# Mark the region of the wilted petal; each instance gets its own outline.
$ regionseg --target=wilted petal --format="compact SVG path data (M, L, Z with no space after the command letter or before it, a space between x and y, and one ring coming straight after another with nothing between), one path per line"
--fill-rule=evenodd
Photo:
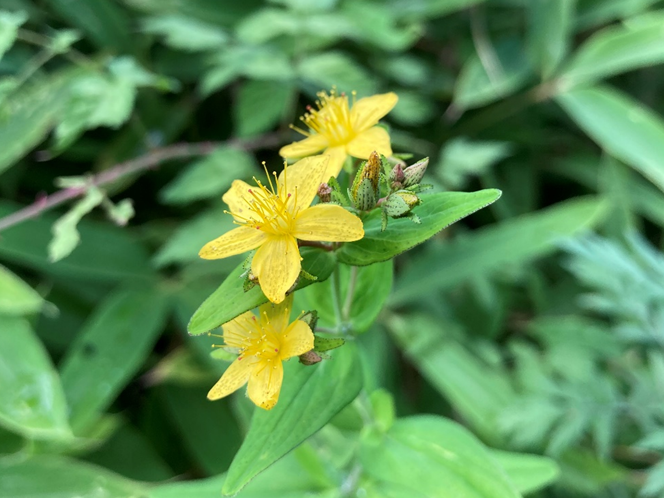
M258 229L246 227L239 227L234 229L206 244L199 252L199 256L204 259L219 259L243 253L257 248L267 240L266 234Z
M317 154L328 146L328 140L324 135L318 134L314 134L306 138L297 142L294 142L281 148L279 152L280 155L285 158L299 158Z
M280 188L287 188L287 192L294 196L297 202L294 206L294 210L302 209L308 207L312 202L318 191L320 184L327 179L324 176L327 170L330 158L325 155L319 155L305 158L285 168L279 176L279 182Z
M364 131L357 136L347 145L347 150L350 155L356 157L363 159L367 159L373 151L377 151L378 153L389 157L393 154L390 144L390 137L386 130L381 127L377 126Z
M282 359L285 359L303 354L313 349L314 345L314 335L309 326L304 322L300 320L296 320L290 325L282 335L281 340L281 348L280 355Z
M269 410L273 408L277 403L283 379L283 367L281 361L277 358L273 358L272 361L263 360L258 363L251 373L248 380L248 388L247 392L250 399L258 406L264 409Z
M337 205L329 204L319 204L301 212L295 221L295 227L293 235L298 239L309 241L343 242L359 240L364 236L363 223L359 218L342 207Z
M256 360L254 357L239 357L230 365L216 384L212 387L207 396L209 400L216 400L224 397L232 393L243 386L248 380L252 371Z
M377 124L379 120L390 112L394 107L398 101L398 97L395 93L391 92L390 93L380 94L358 100L352 107L350 114L351 123L354 131L359 132L366 130Z
M285 293L295 282L299 275L301 267L301 260L296 240L291 236L271 236L259 249L254 256L252 262L252 272L258 277L261 289L267 298L274 303L281 303L285 298Z

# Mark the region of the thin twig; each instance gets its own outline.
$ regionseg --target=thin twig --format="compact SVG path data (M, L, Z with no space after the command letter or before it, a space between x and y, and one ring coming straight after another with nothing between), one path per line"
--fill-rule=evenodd
M120 178L151 169L166 161L197 156L208 155L222 145L232 146L248 150L274 146L282 142L281 134L275 133L266 135L250 140L234 139L224 142L181 143L155 149L144 155L118 164L98 174L91 177L87 186L65 188L51 195L42 197L32 204L3 218L0 218L0 231L37 216L43 212L83 195L89 186L103 186L114 182Z

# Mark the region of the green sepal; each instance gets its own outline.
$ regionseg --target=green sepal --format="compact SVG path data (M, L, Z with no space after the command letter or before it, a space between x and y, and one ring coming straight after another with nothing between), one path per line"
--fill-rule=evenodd
M304 322L309 326L312 331L314 331L318 321L318 312L315 310L311 310L304 313L299 319Z
M361 211L368 211L374 208L376 203L376 197L372 183L369 179L365 178L360 183L356 191L355 197L353 201L355 208Z
M341 338L324 338L316 335L314 341L314 351L319 352L323 352L332 350L340 347L345 344L345 339Z

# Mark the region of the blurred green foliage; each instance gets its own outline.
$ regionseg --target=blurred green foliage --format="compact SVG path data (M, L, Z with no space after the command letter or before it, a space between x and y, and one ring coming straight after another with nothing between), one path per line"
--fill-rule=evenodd
M0 6L0 475L0 498L93 497L207 498L238 491L255 476L239 496L328 497L628 497L664 495L664 193L664 3L660 0L65 0L4 0ZM434 216L453 195L490 203L493 193L451 194L446 190L501 189L501 200L394 260L360 268L343 325L358 335L316 368L289 362L281 400L273 412L256 411L242 393L211 404L204 395L229 363L210 357L211 337L187 335L189 319L201 334L247 304L240 282L228 279L218 294L213 322L197 322L194 312L227 276L241 273L241 257L203 263L196 254L202 245L232 227L220 198L233 179L260 174L260 161L277 170L279 146L298 138L289 128L321 89L333 87L362 96L394 90L400 99L387 119L394 151L432 157L426 180L436 185L436 202L423 204L420 217ZM342 267L338 280L309 285L296 294L296 308L318 308L322 327L336 326L330 288L337 284L345 297L353 269ZM371 244L383 244L391 257L434 234L408 233L410 220L389 221L404 237L385 242L375 220ZM369 264L362 241L344 246L337 256L345 264ZM329 273L335 262L305 255L305 263ZM10 217L31 203L30 217ZM478 209L468 205L454 219ZM248 295L260 305L261 292Z

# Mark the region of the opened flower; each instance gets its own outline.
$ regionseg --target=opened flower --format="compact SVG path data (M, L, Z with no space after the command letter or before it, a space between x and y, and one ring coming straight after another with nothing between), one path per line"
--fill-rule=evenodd
M277 306L269 303L260 307L258 319L252 312L247 312L222 326L223 332L224 346L238 351L239 355L209 392L208 399L217 400L230 394L248 383L247 395L256 405L267 410L273 409L278 400L283 378L283 361L310 351L314 346L314 336L310 328L304 321L296 320L289 324L289 319L292 306L292 295Z
M390 112L397 102L398 98L396 94L391 92L372 96L355 101L355 93L353 92L353 104L349 109L348 95L338 94L334 90L329 94L322 92L318 94L320 100L316 102L318 109L308 108L309 112L300 118L310 131L292 127L307 138L283 147L280 151L280 155L285 158L300 158L313 155L322 151L331 158L325 177L325 182L332 176L337 177L348 155L362 159L367 159L373 150L388 157L392 154L389 135L384 128L376 126L380 119Z
M340 206L329 204L310 206L327 171L329 157L317 156L301 160L291 166L287 166L274 182L268 177L269 188L256 179L257 188L237 179L223 198L228 205L238 227L205 245L198 254L205 259L220 259L257 249L251 263L251 271L258 281L265 296L274 303L280 303L299 276L301 268L301 259L297 241L342 242L360 240L364 234L362 220Z

